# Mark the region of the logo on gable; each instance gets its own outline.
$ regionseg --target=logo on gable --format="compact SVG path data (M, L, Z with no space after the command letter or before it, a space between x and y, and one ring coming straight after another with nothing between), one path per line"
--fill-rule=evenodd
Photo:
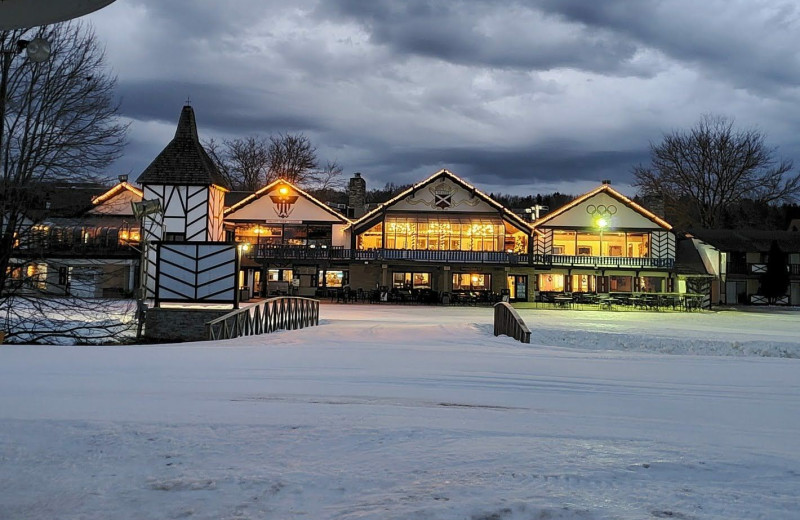
M288 187L282 185L275 194L270 194L270 198L272 202L277 215L281 218L287 218L292 212L295 204L299 197L298 195L293 195Z
M434 206L435 206L441 209L446 209L451 207L453 203L452 198L454 191L451 187L443 183L438 185L433 189L434 199Z

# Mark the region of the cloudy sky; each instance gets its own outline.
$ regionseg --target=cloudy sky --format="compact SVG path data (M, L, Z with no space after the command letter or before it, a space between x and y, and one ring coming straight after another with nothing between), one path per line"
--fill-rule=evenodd
M781 155L800 161L800 90L800 8L795 2L776 0L538 0L523 1L237 0L120 0L87 18L106 47L108 63L118 76L123 116L132 122L129 146L111 173L139 174L171 138L181 107L189 97L196 112L201 137L219 139L301 131L312 139L322 160L336 160L348 174L361 170L372 188L418 181L445 166L487 191L510 193L584 192L606 178L630 194L631 166L648 160L648 145L667 131L692 126L704 112L734 117L738 126L761 129Z

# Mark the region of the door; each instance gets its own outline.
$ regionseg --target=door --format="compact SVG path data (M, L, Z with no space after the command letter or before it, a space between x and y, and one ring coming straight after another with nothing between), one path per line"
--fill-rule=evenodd
M507 275L507 286L509 293L510 300L515 301L527 301L527 275Z

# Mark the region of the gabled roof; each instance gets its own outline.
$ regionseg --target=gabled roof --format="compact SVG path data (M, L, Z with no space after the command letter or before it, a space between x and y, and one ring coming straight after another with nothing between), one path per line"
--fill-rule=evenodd
M676 274L695 276L707 276L713 274L713 268L704 261L704 257L697 248L695 241L692 237L678 237L676 248L675 266L674 270Z
M279 178L239 201L224 210L223 215L226 216L257 200L271 192L277 185L286 185L314 204L344 223L351 224L352 222L340 213L334 210L308 193L289 182Z
M779 246L784 253L800 253L800 233L796 232L776 230L718 229L713 230L691 230L687 234L704 242L723 252L768 252L773 241L777 241Z
M199 141L194 112L192 106L186 105L182 110L174 137L138 178L136 182L141 185L149 184L166 185L216 185L226 189L230 187Z
M125 191L131 192L132 194L141 198L143 195L142 191L134 186L124 181L114 186L103 194L93 197L91 202L94 207L105 202Z
M587 200L601 193L605 193L660 226L668 230L673 229L670 224L634 201L615 190L608 184L604 184L599 187L577 198L571 202L544 216L533 223L531 227L536 228Z
M498 202L493 199L451 172L445 169L441 169L426 179L412 186L364 215L356 221L352 223L352 226L358 226L371 220L392 205L424 187L440 179L446 178L459 185L499 211L503 216L516 225L522 230L531 231L530 224Z

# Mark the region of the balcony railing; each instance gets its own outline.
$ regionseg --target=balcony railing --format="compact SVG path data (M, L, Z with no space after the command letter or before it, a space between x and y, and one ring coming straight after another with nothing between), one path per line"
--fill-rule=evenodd
M265 260L332 260L355 261L417 261L437 263L476 263L510 265L531 265L591 267L647 268L670 269L674 267L674 258L643 258L555 255L533 255L499 252L449 250L410 250L388 249L357 250L334 247L320 248L312 248L301 246L270 246L260 245L252 251L254 258Z
M508 264L528 264L528 256L513 253L451 250L418 250L376 249L366 250L346 249L338 247L319 247L313 248L301 246L273 246L259 245L253 251L253 255L256 259L273 260L290 260L294 259L364 261L403 260L442 263L485 263Z
M727 268L727 274L732 275L749 275L760 276L765 273L767 268L765 263L728 262L726 266ZM795 276L800 275L800 264L789 264L788 269L790 274Z
M613 257L599 256L567 255L546 255L539 254L533 255L532 262L535 265L562 266L567 267L587 267L592 268L596 267L609 268L613 267L624 268L645 268L670 269L674 267L674 259L668 258Z

